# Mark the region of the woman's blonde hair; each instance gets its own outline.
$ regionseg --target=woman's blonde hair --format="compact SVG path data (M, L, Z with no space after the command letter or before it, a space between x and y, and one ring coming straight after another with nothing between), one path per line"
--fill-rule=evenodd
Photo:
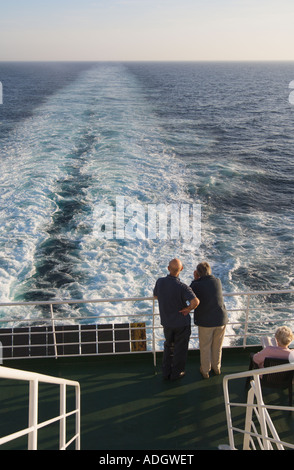
M294 339L294 335L292 331L289 327L285 326L282 326L277 329L275 333L275 337L279 344L283 345L284 346L288 346Z

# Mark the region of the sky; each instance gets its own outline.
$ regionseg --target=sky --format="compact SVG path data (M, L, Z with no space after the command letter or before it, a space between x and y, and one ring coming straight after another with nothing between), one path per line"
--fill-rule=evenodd
M294 0L49 0L0 0L0 61L64 60L75 61L124 61L149 60L160 61L181 60L186 61L211 60L294 60Z

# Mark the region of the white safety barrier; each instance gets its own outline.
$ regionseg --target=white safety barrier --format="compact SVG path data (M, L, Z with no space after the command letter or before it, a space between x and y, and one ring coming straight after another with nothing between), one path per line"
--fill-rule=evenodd
M59 450L65 450L71 443L75 442L75 449L80 451L80 386L78 382L68 380L35 373L8 368L0 366L0 379L20 380L29 382L29 408L28 427L6 436L0 438L0 445L1 445L26 435L28 436L28 450L37 450L38 446L38 430L55 422L60 421L59 431ZM39 423L38 420L38 410L39 396L38 391L40 383L54 384L59 385L60 391L60 415L49 420ZM75 391L75 404L76 408L70 412L66 412L66 387L74 387ZM66 421L68 417L75 414L75 435L66 443Z
M21 327L28 327L30 337L26 346L31 349L30 357L69 356L84 355L82 338L83 334L95 324L99 328L100 323L104 326L109 324L114 343L116 333L125 332L125 322L131 321L145 324L146 336L146 347L144 352L152 352L156 365L156 352L163 350L164 337L160 321L157 302L154 297L134 297L130 298L80 299L24 302L10 302L0 303L0 335L0 340L3 344L3 359L7 360L22 357L23 345L20 340L24 333ZM244 348L254 345L260 345L260 338L270 334L274 335L275 330L281 323L286 324L294 329L293 304L293 298L294 290L283 290L259 291L224 293L225 302L227 307L229 322L226 329L224 347L239 347ZM50 341L47 345L50 349L50 354L38 355L38 351L43 344L34 340L40 333L33 331L36 325L47 325L50 330ZM75 328L79 328L76 353L67 353L65 349L70 350L69 346L74 346L73 341L62 341L62 334L58 331L59 325L66 325L67 330L63 337L69 337L69 333L75 333ZM198 349L198 330L192 323L192 332L189 349ZM95 351L87 354L120 354L119 348L112 347L112 352L100 352L97 347ZM12 346L9 342L11 332L7 333L3 328L14 328L13 336L16 340ZM91 308L93 314L79 313L78 307L85 308ZM118 339L116 343L131 343L139 340L127 339ZM65 315L60 314L60 307L69 308ZM98 332L92 344L98 344ZM102 309L102 315L95 312L98 308ZM13 345L14 352L7 353ZM8 344L3 342L8 335ZM143 327L137 326L138 331ZM23 357L28 358L27 353Z
M284 450L285 448L294 449L294 445L281 440L270 416L268 410L294 411L294 407L287 406L265 405L263 399L260 381L260 377L269 374L277 373L285 371L294 370L294 364L287 364L277 366L257 369L225 376L223 382L224 395L230 450L236 450L235 437L236 432L243 435L243 450ZM235 402L231 402L229 394L229 383L236 380L245 379L252 376L251 387L247 394L247 403ZM244 429L233 425L232 408L242 407L245 408L246 413Z

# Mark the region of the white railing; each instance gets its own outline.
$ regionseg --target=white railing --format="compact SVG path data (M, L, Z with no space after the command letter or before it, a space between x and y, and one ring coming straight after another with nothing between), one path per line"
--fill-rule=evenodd
M157 305L154 297L134 297L126 298L91 299L42 301L36 302L10 302L0 303L0 321L2 329L14 329L26 326L30 331L30 343L24 346L33 349L44 345L31 340L34 334L41 334L33 331L36 325L48 325L52 339L53 354L49 357L60 357L59 350L60 346L78 346L78 353L72 354L66 354L62 352L61 356L82 354L83 345L81 338L83 332L92 332L91 327L102 323L106 325L115 323L119 328L109 327L114 337L115 332L125 332L122 322L144 322L146 330L146 352L152 352L156 366L156 352L162 350L163 342L163 337ZM79 384L71 381L65 381L31 373L20 372L17 379L30 381L30 410L29 425L27 429L20 431L9 437L0 439L0 445L13 438L28 434L29 438L28 443L29 448L36 449L38 429L60 419L60 448L65 449L75 440L77 449L80 445L79 430L80 415L79 406ZM274 290L231 293L224 293L229 317L229 323L226 330L225 347L243 347L252 346L252 338L255 346L260 344L259 339L263 334L267 336L274 331L277 325L281 322L290 326L294 323L293 307L289 300L294 290ZM37 395L39 379L60 384L61 395L59 416L43 423L38 423L37 408ZM265 429L269 422L262 400L258 378L260 371L251 371L226 377L224 381L227 417L229 425L230 447L234 448L233 432L237 429L232 427L230 409L237 404L230 403L228 396L227 382L235 378L252 376L256 377L250 396L250 403L237 406L245 406L250 410L255 409L263 419L262 423ZM95 306L107 305L101 317L94 311L92 315L77 314L77 310L61 316L54 310L58 306L76 306L81 304ZM66 325L74 329L78 325L79 343L68 341L61 343L58 339L60 333L58 329L59 325ZM76 387L76 409L68 414L65 405L65 392L67 384ZM287 317L278 313L282 308L279 303L261 300L253 305L253 298L271 297L271 295L288 296L287 301L283 306L287 304ZM69 443L65 443L66 417L76 413L76 433ZM108 304L128 305L143 302L144 307L137 312L133 309L128 308L126 313L109 312ZM40 316L40 311L36 316L27 310L31 307L47 307L50 315ZM190 346L190 350L197 348L197 329L193 327ZM24 331L12 332L16 339L14 346L16 351L25 347L16 340L22 336ZM4 360L7 359L5 351L10 347L5 344L0 329L0 344ZM0 377L14 373L15 370L0 366ZM9 309L17 308L17 314L3 317L3 309ZM126 340L113 341L120 346L124 343L134 343L139 340L131 337ZM97 346L98 335L92 342L87 342L87 346ZM244 434L251 435L249 424L249 417ZM20 354L12 355L9 359L22 358ZM253 405L253 397L258 397L258 405ZM119 354L113 346L113 351L104 354ZM268 368L261 373L270 373L273 368ZM263 446L268 446L267 441L271 439L266 437ZM100 353L97 348L91 355ZM34 357L48 357L34 354ZM6 332L8 338L13 334ZM262 322L258 317L262 314ZM140 326L132 328L140 330Z
M229 448L236 451L235 438L235 433L243 435L243 450L256 450L258 445L258 450L284 450L286 447L294 450L294 445L281 440L270 416L268 410L294 411L294 407L286 406L265 405L263 399L260 381L260 376L263 375L276 373L284 371L294 370L294 364L287 364L277 366L254 370L228 375L224 377L223 382L224 396L227 422L229 442ZM229 383L236 380L243 380L253 376L251 387L248 393L246 403L238 402L231 402L229 395ZM244 428L233 426L232 408L245 408L246 414ZM237 420L240 421L239 414Z
M277 295L280 296L292 296L294 293L294 289L285 289L283 290L251 291L247 292L227 293L223 293L227 303L230 300L243 299L243 305L238 305L227 308L229 316L229 318L234 315L240 318L237 320L229 321L228 328L228 332L233 330L239 326L241 331L234 331L226 334L226 338L239 338L242 343L233 347L240 346L244 348L252 345L251 339L256 339L270 334L274 334L276 326L278 322L285 324L285 322L294 329L294 306L293 301L286 306L284 300L282 306L277 302L266 301L262 300L258 303L258 299ZM252 305L253 299L257 299L257 305ZM255 345L261 345L260 341L252 343ZM281 311L282 308L282 313L278 316L276 312ZM288 315L285 314L285 308L289 311Z
M37 450L38 446L38 430L45 427L55 422L60 421L59 432L59 450L66 450L75 441L75 450L80 450L80 386L78 382L53 377L36 373L29 372L8 368L0 366L0 378L25 381L29 382L29 406L28 427L6 436L0 438L0 446L11 441L27 435L28 437L28 450ZM39 397L38 392L40 383L54 384L60 386L60 415L40 423L38 421L38 411ZM75 393L75 409L68 412L66 410L66 392L67 387L74 387ZM75 435L66 443L67 418L75 414Z
M52 351L51 356L59 357L59 351L61 347L61 341L56 339L62 335L57 332L58 325L73 325L73 332L76 325L80 325L78 334L80 339L83 332L87 331L87 325L94 324L98 325L116 324L116 330L110 325L113 337L113 343L120 344L127 343L131 344L136 342L136 339L122 339L114 340L115 333L124 332L125 328L121 323L131 321L145 323L146 335L146 352L152 352L156 364L156 352L163 350L163 336L156 300L152 297L134 297L130 298L83 299L24 302L10 302L0 303L0 314L14 308L18 309L18 315L0 316L0 324L11 328L27 325L50 325L52 341L51 345ZM280 315L281 307L279 303L261 300L265 297L276 296L293 296L294 290L287 290L255 291L231 293L224 293L229 319L224 343L224 347L244 347L255 345L260 345L260 336L273 334L277 325L282 322L294 327L293 302L287 304L288 313L285 318L285 310ZM103 305L103 311L101 316L94 311L91 315L83 313L79 314L75 311L60 316L54 309L61 306L75 307L85 305L92 308ZM28 313L29 307L49 308L47 317ZM198 330L193 326L190 344L190 349L198 349ZM128 304L127 313L108 312L116 304ZM8 359L16 357L21 358L21 354L9 357L5 356L5 351L8 347L1 338L1 329L0 332L0 346L2 341L2 348L3 358ZM66 354L62 352L61 356L82 354L82 342L79 341L78 352ZM24 347L19 341L15 341L14 347L15 351L20 350ZM35 351L42 345L31 342L28 346ZM144 304L144 308L138 308L136 313L134 304L140 302ZM113 352L100 354L120 354L113 345ZM23 335L22 331L14 332L14 338ZM74 346L75 343L63 342L62 346ZM31 329L31 337L39 334ZM140 329L141 327L132 326L132 330ZM46 356L38 356L34 353L34 357L48 357ZM253 304L253 299L257 300L257 304ZM97 344L97 337L92 344ZM132 309L128 306L133 303ZM99 353L97 350L91 354Z

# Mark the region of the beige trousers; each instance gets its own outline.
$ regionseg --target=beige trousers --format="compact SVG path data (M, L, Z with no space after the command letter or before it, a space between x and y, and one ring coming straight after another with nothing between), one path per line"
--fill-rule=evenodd
M200 358L200 365L202 373L208 373L212 369L216 372L220 370L221 364L222 350L222 346L224 338L226 325L218 327L198 327L199 336Z

